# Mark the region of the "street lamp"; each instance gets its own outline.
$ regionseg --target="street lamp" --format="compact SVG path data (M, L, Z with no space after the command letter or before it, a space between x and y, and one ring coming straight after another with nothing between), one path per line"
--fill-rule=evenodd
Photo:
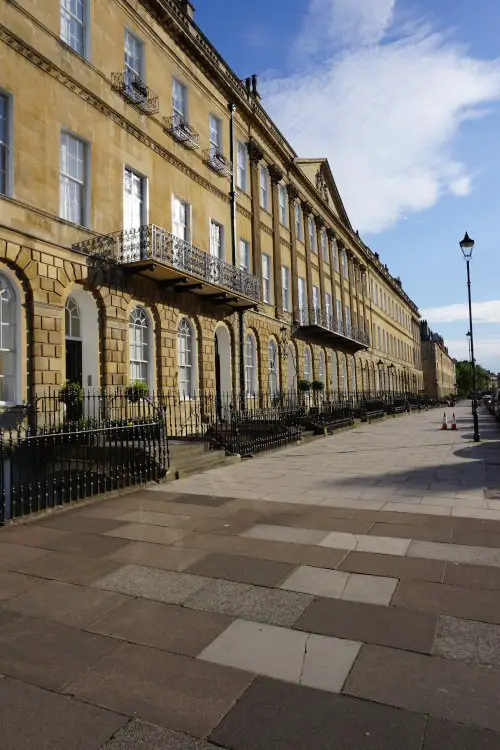
M378 362L377 361L377 365L379 372L379 387L381 387L381 390L385 390L385 376L383 372L384 363L380 358ZM383 378L383 388L382 385L382 376Z
M471 293L470 268L470 263L475 243L466 232L463 239L459 244L466 262L468 295L469 317L470 349L472 380L472 406L473 426L474 432L473 439L475 443L480 441L476 393L476 365L474 355Z
M390 391L392 396L394 392L394 373L395 367L393 363L392 363L388 366L389 374L389 385Z

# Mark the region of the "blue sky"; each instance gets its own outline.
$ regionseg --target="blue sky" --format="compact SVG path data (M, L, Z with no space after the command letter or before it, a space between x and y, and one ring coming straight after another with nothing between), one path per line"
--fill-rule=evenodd
M434 328L443 335L453 356L466 358L468 329L465 267L458 244L466 229L476 242L472 267L476 354L479 363L500 372L500 298L497 244L500 240L500 213L496 205L500 195L500 70L498 36L500 5L492 0L441 2L418 0L252 0L251 5L233 0L195 0L197 23L241 78L257 72L264 105L301 157L327 156L351 220L369 246L378 251Z

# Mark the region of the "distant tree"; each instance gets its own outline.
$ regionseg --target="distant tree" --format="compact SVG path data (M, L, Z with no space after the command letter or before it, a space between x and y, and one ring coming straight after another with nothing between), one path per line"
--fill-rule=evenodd
M468 360L456 361L456 374L457 390L460 395L465 395L472 390L472 376L471 365ZM476 363L476 389L479 391L487 389L490 383L490 376L488 371L480 365Z

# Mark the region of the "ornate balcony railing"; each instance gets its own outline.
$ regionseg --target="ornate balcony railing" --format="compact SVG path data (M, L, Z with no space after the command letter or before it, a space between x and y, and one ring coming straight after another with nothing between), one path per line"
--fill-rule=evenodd
M194 150L199 149L199 135L183 116L178 114L173 114L172 116L164 119L164 127L175 139L183 144L187 148Z
M219 174L229 178L232 173L230 162L220 151L212 146L208 149L204 150L203 155L204 162L213 170Z
M73 249L101 259L107 259L120 265L136 263L149 260L193 277L198 280L224 289L256 301L260 300L260 285L257 277L214 256L173 235L161 227L154 225L145 225L138 228L120 231L74 244Z
M149 115L156 114L159 110L159 101L158 97L144 82L139 75L135 74L127 68L124 72L112 73L112 87L116 91L126 100L134 105L144 113Z
M316 307L298 309L297 319L301 327L317 327L325 330L337 335L351 340L365 346L369 346L370 342L369 337L365 331L339 320L334 316Z

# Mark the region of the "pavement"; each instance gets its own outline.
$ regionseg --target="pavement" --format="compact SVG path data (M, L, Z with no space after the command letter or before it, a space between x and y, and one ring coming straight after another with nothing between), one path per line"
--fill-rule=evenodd
M441 411L415 413L356 428L172 483L73 507L0 530L0 721L2 750L346 750L499 750L500 738L500 428L486 413L481 415L482 443L472 443L469 402L456 406L457 431L441 431Z

